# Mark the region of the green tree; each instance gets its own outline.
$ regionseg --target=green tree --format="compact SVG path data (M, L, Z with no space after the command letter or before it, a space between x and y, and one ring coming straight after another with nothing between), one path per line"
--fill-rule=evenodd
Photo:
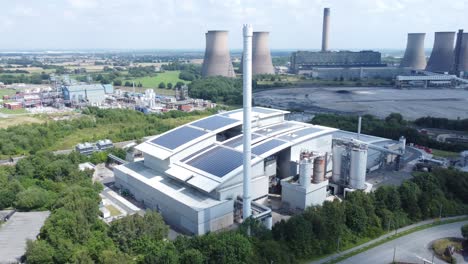
M47 242L42 240L34 241L28 240L26 244L26 252L25 254L27 263L36 264L54 263L53 258L54 254L54 250Z
M462 226L461 229L461 233L463 237L467 240L468 240L468 224L466 224Z
M188 249L181 254L180 259L180 263L183 264L201 264L205 263L205 258L204 256L199 250L195 249Z
M173 84L171 83L167 83L167 89L172 89L173 88Z
M30 210L44 208L49 204L51 198L48 192L45 190L38 187L33 186L21 192L17 195L16 207L21 210Z
M162 89L166 88L166 84L164 82L160 82L158 86L158 88L161 88Z

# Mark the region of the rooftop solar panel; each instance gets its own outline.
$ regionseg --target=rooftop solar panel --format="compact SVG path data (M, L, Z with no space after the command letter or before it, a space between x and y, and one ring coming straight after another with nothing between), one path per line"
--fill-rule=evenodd
M213 131L214 130L239 122L238 120L225 117L217 115L215 115L195 122L190 125Z
M243 144L243 135L239 137L229 141L229 142L224 143L225 146L229 146L230 147L235 148ZM252 135L251 133L251 139L253 140L257 138L261 137L261 135L253 133Z
M252 148L252 153L256 155L261 155L273 149L282 145L287 144L287 143L281 140L273 139L257 145Z
M242 154L241 152L236 151L226 148L218 146L208 151L202 155L190 160L187 164L191 166L211 174L218 177L223 177L235 169L242 165L243 161Z
M182 126L167 133L150 141L150 142L169 149L173 150L182 145L207 133L207 132L197 129L186 126Z
M296 129L298 128L298 125L292 124L287 122L283 122L285 123L282 123L265 128L255 131L255 133L258 133L264 135L269 135L274 134L280 131L286 131Z
M203 148L198 151L197 151L182 159L181 158L181 162L184 162L205 151L214 146L216 144L211 144L208 146Z

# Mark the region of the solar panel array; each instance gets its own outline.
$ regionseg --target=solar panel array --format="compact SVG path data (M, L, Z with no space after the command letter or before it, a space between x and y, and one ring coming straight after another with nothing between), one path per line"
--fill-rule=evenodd
M235 148L243 144L243 135L235 139L231 140L228 142L224 143L225 146L229 146L230 147ZM257 138L261 137L261 135L253 133L251 135L251 139L253 140Z
M287 142L281 140L273 139L272 139L255 146L255 147L252 148L252 153L256 155L261 155L279 146L287 144Z
M211 174L218 177L223 177L229 173L243 164L242 153L234 150L218 146L191 160L187 164L191 166Z
M195 122L190 124L193 126L205 129L212 131L217 129L222 128L228 125L235 124L233 123L239 122L238 120L226 117L215 115Z
M197 138L206 134L207 132L201 130L186 126L182 126L171 131L150 141L150 142L169 149L173 150L182 145L191 141L192 140Z
M214 146L216 144L211 144L208 146L203 148L198 151L197 151L182 159L181 158L181 162L184 162L205 151Z

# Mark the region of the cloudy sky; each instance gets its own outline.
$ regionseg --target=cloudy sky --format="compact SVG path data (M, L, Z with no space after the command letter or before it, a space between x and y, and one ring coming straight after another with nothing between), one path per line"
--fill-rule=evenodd
M242 47L241 28L243 23L252 23L255 30L266 30L271 32L270 41L271 49L319 49L320 45L323 7L331 7L331 33L330 45L332 49L405 48L406 32L427 32L426 47L431 48L434 31L453 31L464 27L468 31L468 0L45 0L0 0L0 50L57 49L203 49L205 44L204 32L211 29L230 30L230 47L234 49Z

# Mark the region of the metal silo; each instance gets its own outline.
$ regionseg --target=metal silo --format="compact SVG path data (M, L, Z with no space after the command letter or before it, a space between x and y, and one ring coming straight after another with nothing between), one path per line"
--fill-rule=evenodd
M228 44L228 31L208 31L206 34L206 47L202 69L202 76L205 77L212 76L216 76L235 77L235 74L230 56Z
M344 146L338 145L334 145L332 151L332 181L335 183L340 183L342 179L341 180L342 160L342 156L345 151L346 150Z
M426 68L427 71L436 72L448 72L451 70L454 63L454 44L455 32L436 32L435 35L434 45L429 59Z
M307 188L310 184L313 173L313 165L312 161L308 158L303 158L305 159L301 159L299 165L299 182L302 187Z
M407 45L404 56L400 64L400 67L409 67L418 70L422 70L426 68L426 59L424 49L424 45L425 33L408 33Z
M365 189L366 165L367 167L367 149L357 148L353 148L351 151L351 160L350 169L349 186L354 189Z
M312 178L313 183L319 183L324 181L325 179L325 156L319 156L314 159L313 172L313 180Z

